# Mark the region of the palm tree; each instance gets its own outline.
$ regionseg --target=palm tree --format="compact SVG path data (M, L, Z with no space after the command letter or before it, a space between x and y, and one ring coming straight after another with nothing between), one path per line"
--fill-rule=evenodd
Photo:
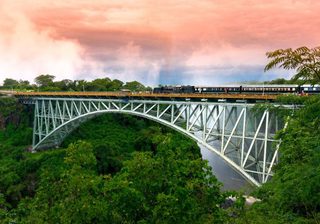
M320 47L317 47L309 49L308 47L301 47L294 50L290 48L286 49L280 49L270 52L266 53L268 59L272 59L265 67L264 71L267 71L277 66L288 70L291 69L295 69L297 72L292 78L293 81L302 80L305 82L311 82L312 84L316 83L320 83Z

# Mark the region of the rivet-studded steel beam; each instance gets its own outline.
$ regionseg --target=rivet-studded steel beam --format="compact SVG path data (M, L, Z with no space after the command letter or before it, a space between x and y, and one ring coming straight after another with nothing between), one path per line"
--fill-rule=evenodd
M33 97L28 103L35 103L35 111L33 137L33 151L59 146L67 135L84 122L91 118L103 113L122 113L134 115L150 119L170 127L188 136L217 154L241 174L255 185L259 185L266 182L273 174L271 168L278 162L278 149L279 141L273 139L276 132L284 126L283 122L278 120L276 114L266 110L261 113L253 113L251 109L254 104L236 103L173 101L105 99L37 97Z

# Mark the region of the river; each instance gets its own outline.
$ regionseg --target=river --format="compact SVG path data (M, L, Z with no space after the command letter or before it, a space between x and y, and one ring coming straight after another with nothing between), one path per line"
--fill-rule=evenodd
M208 164L212 167L213 171L213 173L217 178L223 185L222 190L244 190L246 193L252 186L248 181L233 169L220 157L215 153L207 149L207 148L200 144L198 144L201 150L202 157L203 159L208 160Z

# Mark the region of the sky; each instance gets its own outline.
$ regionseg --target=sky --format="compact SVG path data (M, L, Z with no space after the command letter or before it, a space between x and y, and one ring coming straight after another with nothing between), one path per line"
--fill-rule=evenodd
M0 0L0 83L6 78L21 79L33 82L35 77L41 74L55 75L56 80L69 79L81 79L90 80L107 77L127 81L137 80L147 85L155 86L159 84L179 84L212 85L227 83L237 83L245 81L260 81L278 78L290 78L294 72L276 69L266 72L262 71L268 61L264 53L281 48L296 48L302 46L313 47L320 46L320 0L314 0L163 0L159 1L143 0Z

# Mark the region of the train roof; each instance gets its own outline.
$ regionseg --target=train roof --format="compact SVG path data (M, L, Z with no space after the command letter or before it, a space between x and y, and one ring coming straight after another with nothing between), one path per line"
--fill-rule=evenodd
M249 87L253 88L256 87L273 88L294 88L299 86L296 84L274 84L276 85L270 84L259 84L257 85L242 85L242 87Z
M312 84L305 84L300 87L320 87L320 84L310 85Z
M230 84L226 84L228 85L217 85L203 86L195 86L195 88L207 88L218 87L216 88L221 87L219 88L224 87L240 87L240 85Z
M248 84L236 84L238 85L232 84L228 84L230 85L221 85L203 86L194 86L197 88L210 88L215 87L219 88L228 87L241 87L239 86L253 88L257 87L262 88L260 87L271 88L294 88L299 86L295 84L274 84L276 85L268 84L258 84L254 85Z

